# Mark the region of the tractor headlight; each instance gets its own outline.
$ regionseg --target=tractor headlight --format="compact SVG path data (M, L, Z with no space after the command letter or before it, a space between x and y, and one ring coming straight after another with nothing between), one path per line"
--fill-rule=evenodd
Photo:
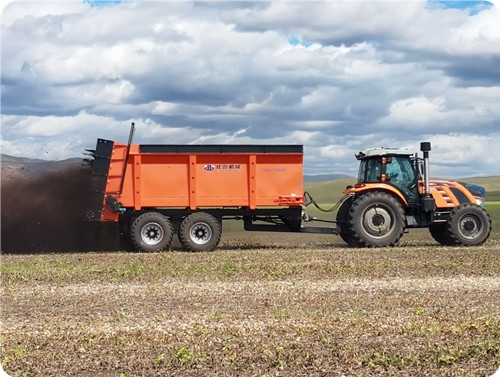
M484 207L485 200L483 199L485 198L476 198L475 201L476 199L476 204L482 207Z

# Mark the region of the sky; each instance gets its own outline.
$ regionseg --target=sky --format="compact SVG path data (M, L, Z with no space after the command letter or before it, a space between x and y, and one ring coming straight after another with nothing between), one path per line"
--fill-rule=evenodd
M131 122L136 124L134 144L304 144L304 174L357 174L358 164L353 154L370 147L397 147L419 152L420 141L430 141L432 145L430 171L432 176L451 178L500 175L498 151L500 143L500 8L492 3L480 1L367 0L351 1L102 1L85 0L44 1L19 1L3 4L1 16L1 128L0 153L9 155L52 160L81 157L84 148L94 148L97 138L127 142Z

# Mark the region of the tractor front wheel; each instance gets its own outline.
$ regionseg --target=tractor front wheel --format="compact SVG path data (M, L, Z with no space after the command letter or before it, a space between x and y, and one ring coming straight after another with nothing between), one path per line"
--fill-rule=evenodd
M467 203L454 208L450 213L450 218L447 223L447 228L451 238L455 241L455 244L470 246L482 245L488 238L491 232L492 226L491 219L488 213L480 206L471 203Z
M384 192L369 192L355 199L350 208L347 218L348 226L354 240L359 246L372 247L377 247L394 246L400 239L404 231L405 214L402 207L398 200L389 194Z

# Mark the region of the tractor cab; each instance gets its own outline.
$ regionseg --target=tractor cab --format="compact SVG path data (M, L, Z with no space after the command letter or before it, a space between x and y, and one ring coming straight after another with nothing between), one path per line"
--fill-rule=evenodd
M364 185L380 183L388 184L398 190L405 198L408 204L417 204L419 199L418 188L418 182L421 178L423 174L423 165L421 160L412 155L412 153L405 149L387 148L373 148L356 154L356 157L360 162L358 177L358 185Z

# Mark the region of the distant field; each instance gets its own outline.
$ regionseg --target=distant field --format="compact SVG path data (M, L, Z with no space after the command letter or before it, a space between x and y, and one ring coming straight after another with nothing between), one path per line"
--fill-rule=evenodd
M486 209L490 215L491 219L492 219L493 227L494 230L500 231L500 201L495 201L497 202L487 202L485 206Z
M500 201L500 191L496 191L492 192L487 192L486 197L486 201L489 202L496 202Z

